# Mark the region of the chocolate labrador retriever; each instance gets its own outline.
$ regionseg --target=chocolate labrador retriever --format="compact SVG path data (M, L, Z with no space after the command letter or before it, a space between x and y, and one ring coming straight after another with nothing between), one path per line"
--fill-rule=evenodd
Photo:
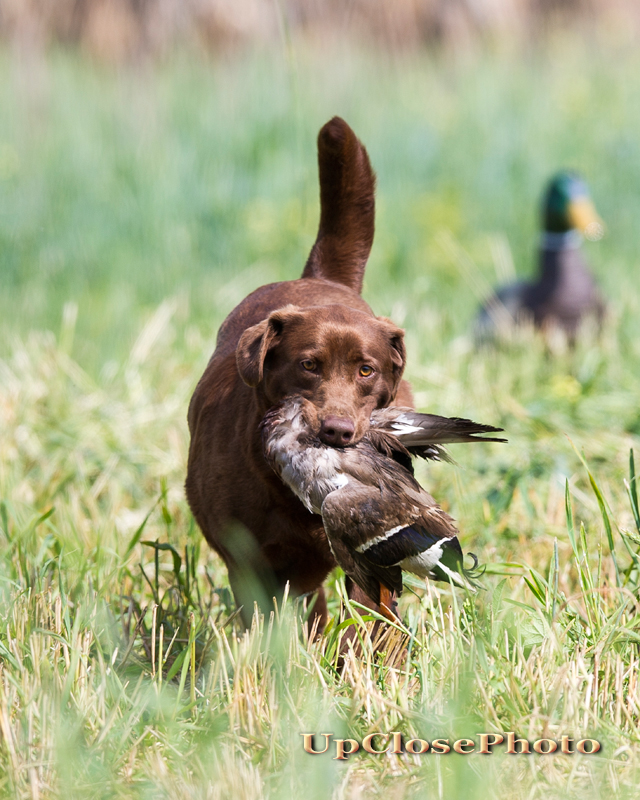
M335 117L321 128L318 139L321 215L317 238L300 279L267 285L256 290L235 308L220 327L215 351L191 399L188 416L191 438L186 485L187 500L206 539L226 562L236 602L243 606L245 623L251 619L254 601L268 601L288 583L295 594L318 592L315 610L323 626L327 613L322 583L335 564L320 516L311 514L273 472L264 460L259 425L266 411L290 394L300 394L314 405L316 433L329 446L342 446L359 440L368 428L371 411L391 404L412 405L410 386L401 379L405 363L404 332L387 319L375 316L360 295L364 271L373 241L375 178L365 148L342 118ZM349 594L375 610L376 604L351 583Z

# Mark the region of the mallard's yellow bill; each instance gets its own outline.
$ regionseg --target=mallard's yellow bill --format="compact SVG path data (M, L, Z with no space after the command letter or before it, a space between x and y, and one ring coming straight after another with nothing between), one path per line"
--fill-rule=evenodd
M569 218L572 225L584 234L587 239L594 241L601 239L605 231L605 227L604 223L597 213L593 203L588 198L580 198L571 202L569 208Z

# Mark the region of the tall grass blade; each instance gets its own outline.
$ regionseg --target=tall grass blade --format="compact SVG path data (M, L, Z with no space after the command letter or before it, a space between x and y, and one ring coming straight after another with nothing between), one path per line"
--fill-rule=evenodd
M617 559L615 552L615 546L613 538L612 527L604 498L590 470L588 473L590 482L597 499L601 515L605 528L610 554L612 558L614 566L616 579L616 587L622 586Z

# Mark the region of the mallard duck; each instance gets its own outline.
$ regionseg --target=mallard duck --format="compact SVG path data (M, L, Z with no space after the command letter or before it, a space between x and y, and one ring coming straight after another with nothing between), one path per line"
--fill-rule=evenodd
M385 408L372 412L369 431L354 445L334 447L323 444L313 430L305 414L305 399L293 396L268 411L262 423L265 458L286 485L295 493L310 512L321 515L329 544L338 564L388 616L393 606L393 596L402 593L402 571L406 570L422 577L470 587L470 572L462 567L463 556L454 521L413 477L411 455L434 460L449 460L443 443L504 440L495 438L483 438L479 435L503 430L467 420L419 413L409 408Z
M605 304L584 258L581 247L583 236L590 240L597 240L604 234L604 226L592 203L586 183L574 172L561 172L552 179L544 195L542 207L543 232L539 252L539 271L536 280L516 282L499 288L480 310L476 322L476 337L481 340L488 338L504 327L528 318L539 328L554 327L564 330L570 340L574 339L580 323L585 316L593 315L600 324L605 310Z

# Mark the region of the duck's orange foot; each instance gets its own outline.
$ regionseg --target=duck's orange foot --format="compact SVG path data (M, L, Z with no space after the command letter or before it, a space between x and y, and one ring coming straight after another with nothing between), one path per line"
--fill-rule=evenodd
M380 586L380 599L379 606L381 615L391 622L395 623L398 619L397 614L393 613L397 604L394 597L394 593L381 583Z

